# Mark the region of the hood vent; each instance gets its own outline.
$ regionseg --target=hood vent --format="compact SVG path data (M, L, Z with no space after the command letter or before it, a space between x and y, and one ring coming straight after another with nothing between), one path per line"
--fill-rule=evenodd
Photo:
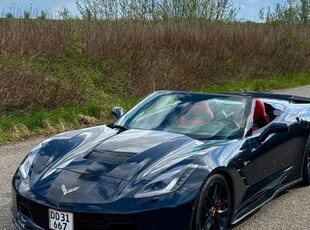
M136 155L136 153L128 152L120 152L104 150L97 151L99 150L94 150L92 151L83 158L86 159L91 160L93 161L103 163L117 163L119 164L125 161L126 161L135 155Z

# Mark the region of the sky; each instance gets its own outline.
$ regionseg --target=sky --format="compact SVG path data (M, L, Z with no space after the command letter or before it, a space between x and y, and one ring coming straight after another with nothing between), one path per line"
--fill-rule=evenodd
M78 15L79 12L76 8L76 0L48 0L50 1L44 0L0 0L0 16L4 16L8 12L13 12L15 16L16 14L20 15L24 10L28 10L31 6L31 12L36 13L40 12L42 10L46 10L51 13L57 14L58 10L62 9L64 7L68 8L72 15ZM234 3L239 5L240 9L238 14L238 18L246 20L258 21L258 13L260 9L275 5L276 3L284 4L285 0L233 0Z
M271 8L278 3L282 5L287 1L285 0L234 0L232 1L240 6L238 17L238 18L247 20L258 21L258 13L260 9L264 8L267 9L269 5Z

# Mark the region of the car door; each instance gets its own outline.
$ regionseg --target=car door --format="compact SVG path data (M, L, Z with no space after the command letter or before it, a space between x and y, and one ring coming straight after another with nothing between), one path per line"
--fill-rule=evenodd
M241 169L252 192L252 195L257 196L264 195L264 193L272 189L277 190L282 184L294 181L301 177L300 170L300 160L304 153L304 148L308 137L307 132L300 132L303 126L296 118L296 121L291 123L288 128L290 128L285 132L281 132L275 128L273 128L284 123L274 122L270 124L254 133L248 140L251 154L250 155L250 159L244 162L242 169ZM261 140L262 135L270 130L270 135L267 136L265 140Z

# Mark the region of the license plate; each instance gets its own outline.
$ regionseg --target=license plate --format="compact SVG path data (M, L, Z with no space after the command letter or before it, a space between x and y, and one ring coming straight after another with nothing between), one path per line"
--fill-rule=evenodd
M49 209L49 228L55 230L71 230L75 229L73 227L73 213L60 211L52 209Z

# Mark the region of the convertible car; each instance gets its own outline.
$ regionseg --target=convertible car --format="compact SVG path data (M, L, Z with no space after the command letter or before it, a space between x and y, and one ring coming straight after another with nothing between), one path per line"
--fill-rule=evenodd
M13 221L17 229L36 229L73 230L88 229L97 230L157 230L187 230L228 229L272 199L278 193L302 181L307 186L310 182L310 98L299 97L287 95L250 93L208 94L177 91L157 91L148 96L126 113L118 106L112 110L117 119L115 123L62 133L44 141L33 149L23 161L13 177L12 186L13 203L12 207Z

